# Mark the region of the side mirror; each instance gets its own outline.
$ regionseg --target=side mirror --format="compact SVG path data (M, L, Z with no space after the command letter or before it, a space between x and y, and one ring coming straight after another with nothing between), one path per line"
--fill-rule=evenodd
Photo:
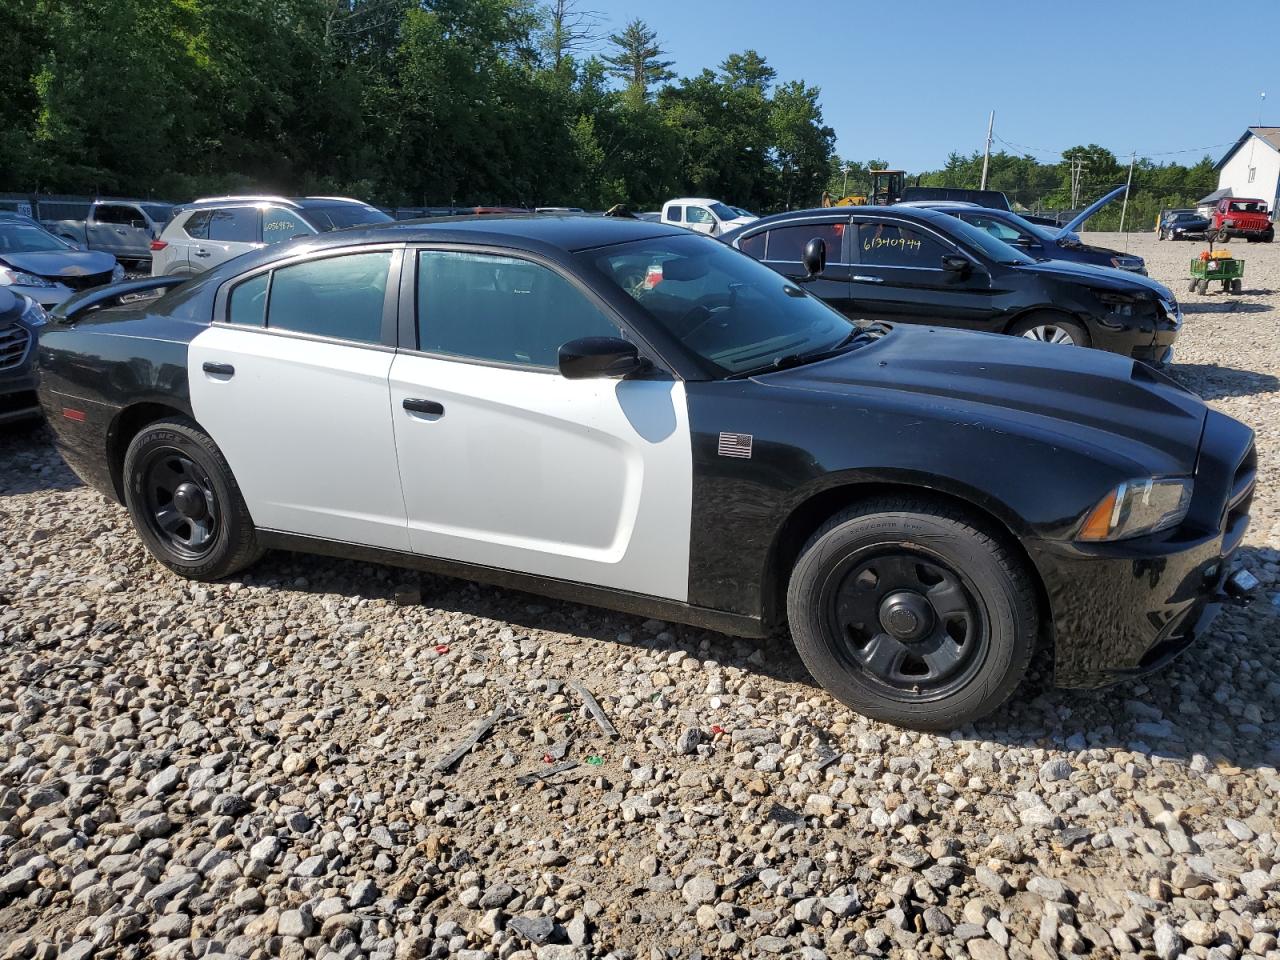
M636 345L626 340L612 337L586 337L570 341L560 346L558 353L558 366L560 374L567 379L611 378L622 377L647 369L649 362L640 357Z
M966 276L971 272L972 266L971 262L966 257L958 255L943 255L941 259L941 266L944 271L954 274L958 277L962 278Z
M821 276L825 269L826 261L826 245L824 240L818 236L809 240L805 245L802 256L802 262L810 279L814 279Z

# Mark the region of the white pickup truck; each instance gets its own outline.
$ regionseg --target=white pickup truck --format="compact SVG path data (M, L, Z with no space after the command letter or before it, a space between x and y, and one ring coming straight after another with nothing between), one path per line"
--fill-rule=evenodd
M759 219L756 215L738 207L731 206L714 199L685 197L667 201L662 207L661 222L683 227L713 236L719 236L733 229Z

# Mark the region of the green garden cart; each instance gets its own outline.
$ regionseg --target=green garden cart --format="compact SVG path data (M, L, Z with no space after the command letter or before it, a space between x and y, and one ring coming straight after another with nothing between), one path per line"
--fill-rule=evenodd
M1241 293L1245 262L1241 260L1212 254L1207 258L1198 258L1191 261L1188 291L1203 295L1207 293L1210 282L1221 282L1223 292Z

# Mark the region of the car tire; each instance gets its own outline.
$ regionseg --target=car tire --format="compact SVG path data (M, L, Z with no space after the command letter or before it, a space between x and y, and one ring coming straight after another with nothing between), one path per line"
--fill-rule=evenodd
M1080 324L1056 313L1040 313L1031 315L1014 324L1009 330L1009 334L1041 342L1087 347L1091 345L1091 338L1087 330Z
M836 515L811 536L793 569L786 597L791 635L808 670L826 690L853 710L879 721L920 730L950 730L993 712L1007 700L1025 674L1036 647L1039 625L1037 596L1023 563L1004 542L956 509L912 498L886 498L869 502Z
M124 459L122 473L125 501L135 528L151 554L166 567L187 579L215 581L248 567L261 556L251 515L225 457L211 438L192 421L175 418L155 422L142 429L129 443Z
M1221 243L1225 243L1229 241L1229 236L1227 230L1220 230L1214 237L1215 242Z
M1201 295L1207 295L1209 282L1207 279L1202 279L1198 281L1197 288L1197 292Z
M1188 293L1192 293L1196 292L1198 284L1198 280L1195 278L1190 278L1188 285Z
M1242 290L1242 280L1238 278L1231 281L1231 287L1230 285L1231 292L1239 294Z
M1273 243L1275 234L1274 228L1269 228L1262 236L1261 240L1265 243Z

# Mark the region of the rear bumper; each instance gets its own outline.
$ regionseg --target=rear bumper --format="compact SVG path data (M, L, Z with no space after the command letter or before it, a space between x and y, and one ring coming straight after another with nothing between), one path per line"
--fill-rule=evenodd
M1162 667L1185 650L1208 629L1226 597L1234 554L1247 530L1256 466L1251 430L1231 419L1210 411L1206 424L1190 512L1183 527L1166 535L1107 544L1087 544L1057 541L1033 541L1025 543L1047 591L1055 639L1055 681L1064 687L1097 687Z

